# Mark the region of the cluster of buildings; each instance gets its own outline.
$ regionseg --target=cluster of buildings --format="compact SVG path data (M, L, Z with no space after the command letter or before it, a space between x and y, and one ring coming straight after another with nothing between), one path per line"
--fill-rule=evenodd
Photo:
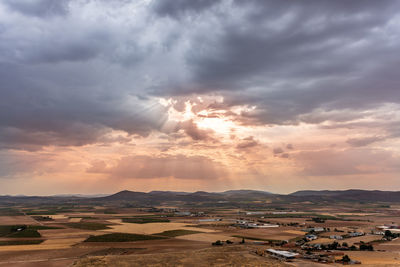
M388 230L393 233L400 233L400 227L396 224L390 224L392 225L388 225L376 226L377 229L382 231L384 235L384 231Z
M348 233L344 235L329 235L330 239L343 240L344 238L348 238L355 237L363 236L366 234L363 232L352 232Z
M276 224L260 223L250 222L246 220L237 220L236 223L236 225L242 228L271 228L278 227L280 226Z

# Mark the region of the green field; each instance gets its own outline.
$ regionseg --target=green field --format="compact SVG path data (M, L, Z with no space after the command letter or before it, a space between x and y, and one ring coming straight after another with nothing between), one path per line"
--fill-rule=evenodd
M172 230L166 231L159 233L153 235L161 236L172 237L187 235L199 233L203 233L199 231L186 230L180 229L178 230Z
M160 218L148 217L144 217L142 218L122 218L122 222L129 223L135 223L139 224L152 223L166 222L170 222L170 220L165 218Z
M17 225L3 225L1 226L0 227L0 237L21 238L22 238L29 237L27 238L41 237L40 233L37 231L39 227L35 226Z
M85 242L130 242L137 241L150 240L165 239L168 237L164 237L149 235L132 234L124 233L110 233L112 234L107 234L96 236L91 236L84 241Z
M60 229L65 229L61 227L48 226L42 225L29 225L28 227L29 229L40 230L45 230Z

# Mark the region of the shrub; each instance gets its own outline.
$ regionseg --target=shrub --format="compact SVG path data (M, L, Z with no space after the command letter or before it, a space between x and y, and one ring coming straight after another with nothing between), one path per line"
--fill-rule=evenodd
M351 260L349 256L348 255L344 255L341 260L343 263L349 263Z
M223 242L219 240L217 240L217 241L212 243L213 246L222 246L223 244Z
M360 250L365 251L372 251L374 250L372 245L368 244L361 244L360 246Z

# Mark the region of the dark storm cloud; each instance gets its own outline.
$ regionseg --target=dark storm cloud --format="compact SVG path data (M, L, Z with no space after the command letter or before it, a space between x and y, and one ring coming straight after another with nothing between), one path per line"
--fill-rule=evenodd
M3 3L8 7L10 11L20 12L22 14L29 16L34 16L39 17L57 15L65 15L68 11L68 4L69 0L11 0L4 0Z
M285 1L250 1L241 17L234 12L228 14L209 32L201 32L186 55L189 65L193 71L193 79L198 85L200 92L216 91L224 91L229 105L244 104L257 105L258 109L255 114L243 114L247 117L252 117L265 123L278 124L292 124L304 120L300 115L309 114L319 108L329 111L346 108L360 110L388 102L400 102L399 80L396 74L400 56L396 44L399 33L395 26L397 22L395 18L399 5L397 1L385 1L383 6L373 1L355 1L348 5L341 1L298 1L294 3ZM328 113L326 119L336 120L338 117L330 117ZM355 112L350 115L356 117L362 116Z
M206 9L211 7L219 2L219 0L189 0L191 1L183 0L167 0L163 1L153 1L153 8L156 13L162 16L180 17L182 14L189 13L193 13L195 14L205 10Z
M135 134L144 136L155 130L160 128L166 119L165 108L157 103L148 103L122 89L109 86L104 87L105 80L97 74L85 69L81 76L78 70L65 69L65 74L60 74L46 67L41 70L38 66L35 71L14 65L2 65L0 69L0 76L3 82L0 86L1 94L6 97L0 99L0 148L14 148L34 150L50 144L63 146L92 144L100 140L101 136L107 133L113 129L125 131L130 134ZM35 75L30 76L34 73L38 74L38 79ZM45 82L39 79L46 77ZM11 73L16 76L6 76ZM97 84L99 88L92 88ZM72 75L73 79L67 76Z
M173 97L196 94L224 95L224 102L218 107L228 109L236 105L256 106L255 110L244 112L233 118L245 124L277 124L320 123L327 120L344 122L364 116L364 111L378 107L385 103L400 103L398 67L400 63L399 1L283 1L279 0L261 1L153 1L149 4L144 1L53 1L47 0L25 1L5 1L0 4L0 147L36 149L48 144L61 145L80 145L94 143L110 130L120 130L133 134L146 135L155 130L160 130L168 115L155 97ZM190 125L182 129L195 140L206 139L206 135Z

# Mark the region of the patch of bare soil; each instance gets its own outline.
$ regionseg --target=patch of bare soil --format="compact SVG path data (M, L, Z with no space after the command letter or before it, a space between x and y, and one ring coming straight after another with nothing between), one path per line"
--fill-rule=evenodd
M149 254L130 255L124 256L115 256L93 257L78 260L74 263L73 267L81 267L126 266L197 266L201 267L216 266L249 266L253 267L262 266L274 267L289 266L273 258L258 256L249 252L248 248L241 246L229 246L231 247L210 248L193 251L169 253Z

